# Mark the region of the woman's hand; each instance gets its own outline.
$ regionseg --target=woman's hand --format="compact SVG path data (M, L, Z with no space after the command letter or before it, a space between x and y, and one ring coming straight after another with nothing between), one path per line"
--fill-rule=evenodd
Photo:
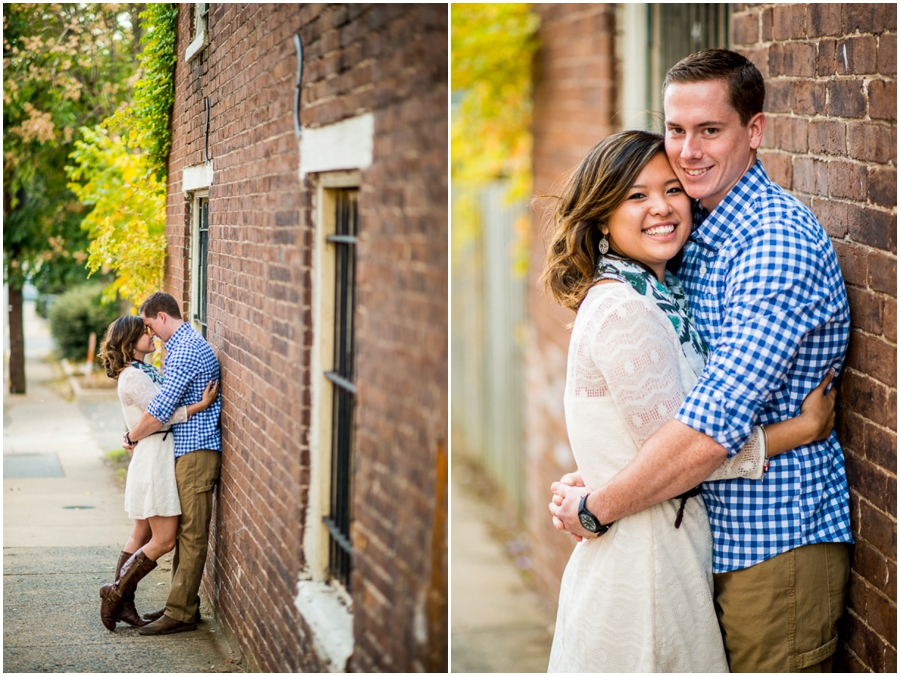
M201 406L200 410L204 410L214 403L218 395L218 390L219 380L209 382L205 389L200 402Z
M832 388L826 395L825 391L835 376L834 370L830 370L818 386L807 395L801 406L801 413L798 417L804 420L809 427L812 441L820 441L829 437L834 427L835 413L836 388Z

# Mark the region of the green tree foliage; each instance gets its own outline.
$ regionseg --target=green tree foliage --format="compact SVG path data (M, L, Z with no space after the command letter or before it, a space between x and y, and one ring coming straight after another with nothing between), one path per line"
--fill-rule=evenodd
M115 281L104 290L103 300L109 302L120 296L135 305L162 286L165 258L165 201L166 187L147 166L147 155L129 150L121 138L114 138L105 129L81 129L83 140L77 141L71 157L76 166L69 167L70 187L82 203L93 207L81 225L89 231L90 239L88 266L91 272L115 270Z
M87 237L79 226L85 210L68 187L65 166L80 127L95 125L118 108L131 89L135 66L137 5L54 3L3 4L3 102L4 159L3 212L4 281L9 284L10 348L9 372L11 393L25 393L24 346L21 287L29 277L41 291L56 291L85 277Z
M83 204L93 207L82 223L91 238L88 264L92 274L98 271L115 271L115 281L104 291L104 300L111 300L118 295L136 305L163 284L166 244L164 233L167 162L171 142L170 119L174 96L175 33L178 8L170 3L151 4L140 14L144 48L141 54L141 75L134 88L134 101L94 129L82 129L83 141L79 141L70 157L75 164L67 169L72 180L69 186Z
M453 113L451 141L453 180L478 183L502 177L511 179L513 196L526 197L531 189L531 167L532 59L538 43L536 37L539 20L527 3L503 4L455 4L451 6L451 50L452 54L451 87L453 98Z
M87 240L79 225L85 211L68 188L65 166L80 127L96 124L117 109L128 94L135 69L132 5L51 3L47 4L3 4L3 59L4 190L4 280L19 287L27 276L44 290L58 290L61 285L84 278Z
M87 355L89 337L92 332L97 336L96 346L99 347L109 325L118 315L117 307L113 304L102 304L101 299L102 285L89 283L74 287L58 297L49 312L50 329L59 357L83 363Z

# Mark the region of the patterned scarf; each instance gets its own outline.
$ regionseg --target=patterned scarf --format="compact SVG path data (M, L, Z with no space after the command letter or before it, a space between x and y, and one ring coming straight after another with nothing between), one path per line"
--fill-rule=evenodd
M681 344L683 353L698 375L703 368L709 351L705 342L693 326L688 307L686 293L675 275L666 270L665 275L665 283L659 281L656 276L631 260L603 254L598 263L595 280L610 279L629 284L640 294L651 299L670 321Z
M132 366L141 370L149 376L153 382L159 385L162 385L164 380L163 376L155 366L136 360L132 362Z
M681 344L683 354L692 368L698 376L703 370L708 353L708 348L705 342L693 327L688 308L686 294L678 279L669 270L665 271L665 283L660 282L656 276L631 260L605 255L598 262L595 280L610 279L630 284L638 293L651 299L668 318L672 324ZM687 500L701 494L698 486L672 499L680 501L674 524L675 529L680 528Z

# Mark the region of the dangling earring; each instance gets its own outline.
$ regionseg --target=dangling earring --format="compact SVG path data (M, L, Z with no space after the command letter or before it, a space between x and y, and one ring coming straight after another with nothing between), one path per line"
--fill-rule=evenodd
M601 239L598 246L599 254L603 255L607 253L609 249L609 244L605 234L602 234Z

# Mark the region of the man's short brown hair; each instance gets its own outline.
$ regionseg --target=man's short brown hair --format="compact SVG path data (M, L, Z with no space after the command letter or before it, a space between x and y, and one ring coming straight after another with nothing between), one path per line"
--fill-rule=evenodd
M173 296L165 292L155 292L146 299L139 308L139 315L146 317L156 317L158 313L163 312L176 319L182 319L178 303Z
M730 105L738 112L742 125L746 126L755 115L762 112L765 100L765 85L762 75L755 65L739 53L723 49L708 49L690 55L679 61L667 72L663 85L663 96L668 85L674 83L703 82L713 80L724 80L727 86Z

